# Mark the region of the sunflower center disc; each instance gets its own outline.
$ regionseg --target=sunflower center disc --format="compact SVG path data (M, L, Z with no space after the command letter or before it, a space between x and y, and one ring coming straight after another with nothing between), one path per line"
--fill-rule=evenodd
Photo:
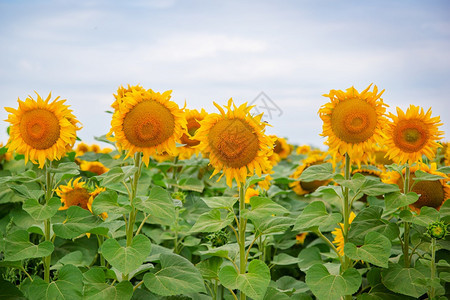
M87 204L89 200L90 196L90 195L86 189L82 188L76 188L67 192L65 195L66 206L70 207L71 206L78 206L84 209L88 209Z
M273 151L278 154L278 153L282 152L283 148L282 150L282 146L278 139L277 139L274 146L274 150Z
M409 153L420 151L428 141L428 133L427 126L422 121L413 119L407 120L401 120L397 125L394 130L394 141L397 147L403 151Z
M437 179L436 181L425 181L417 182L414 186L412 190L414 193L420 194L420 198L416 202L412 204L414 207L419 208L426 206L430 207L437 208L443 203L444 199L444 191L442 185Z
M259 147L258 138L250 126L240 119L225 119L217 122L211 129L209 135L209 142L213 152L226 167L239 168L245 166L251 162L256 158Z
M123 131L129 143L135 146L142 147L151 147L156 146L162 143L173 135L175 123L174 118L169 109L162 104L154 100L146 100L135 105L125 116L123 122Z
M331 127L336 136L343 141L349 143L358 143L366 141L373 136L377 123L377 113L375 108L370 104L363 100L354 98L356 99L349 99L339 103L335 107L331 116Z
M58 140L60 136L60 127L58 118L51 112L45 109L36 109L25 112L22 116L20 124L20 133L25 143L38 150L47 149L53 146Z

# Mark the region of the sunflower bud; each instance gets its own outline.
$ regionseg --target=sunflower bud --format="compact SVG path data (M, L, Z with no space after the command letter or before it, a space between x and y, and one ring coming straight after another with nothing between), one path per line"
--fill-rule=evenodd
M442 221L439 221L432 223L428 226L427 231L427 233L430 237L438 239L443 239L448 233L448 224L446 224Z
M229 235L228 234L227 232L223 231L218 231L207 236L207 239L212 243L210 244L214 247L219 247L224 245L227 244Z
M186 198L186 194L184 192L180 191L176 192L175 192L171 194L171 196L174 200L175 199L179 200L184 203Z

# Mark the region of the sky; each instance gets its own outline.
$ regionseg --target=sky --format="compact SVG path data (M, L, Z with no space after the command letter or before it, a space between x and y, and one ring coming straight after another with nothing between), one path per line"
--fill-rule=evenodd
M230 97L238 104L245 102L253 103L271 125L266 132L284 137L292 144L307 144L323 148L322 123L317 113L320 107L329 100L323 96L333 89L344 89L354 86L359 92L372 83L385 91L382 97L391 113L399 106L403 111L411 104L433 109L433 116L441 116L444 141L450 141L450 1L399 0L335 1L330 0L268 1L203 1L147 0L113 1L109 0L63 1L0 0L0 107L17 107L17 98L23 100L36 92L45 97L48 93L66 100L84 127L77 134L85 143L95 143L94 137L106 134L110 128L111 115L107 113L119 85L139 85L160 92L172 90L172 100L183 106L186 100L187 108L204 108L209 112L218 112L212 101L225 105ZM6 142L7 112L0 108L0 142Z

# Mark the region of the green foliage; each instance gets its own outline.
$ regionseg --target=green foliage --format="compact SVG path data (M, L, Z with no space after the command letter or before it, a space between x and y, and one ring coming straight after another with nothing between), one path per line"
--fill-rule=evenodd
M45 241L36 245L29 241L29 235L27 231L23 230L18 230L14 232L7 235L4 241L4 249L5 260L10 261L17 261L32 258L36 258L48 256L52 253L54 249L54 245L49 241Z
M342 218L341 214L337 213L333 213L329 214L327 211L324 203L320 201L316 201L309 204L298 217L295 223L293 230L302 231L313 231L317 230L326 231L331 231Z

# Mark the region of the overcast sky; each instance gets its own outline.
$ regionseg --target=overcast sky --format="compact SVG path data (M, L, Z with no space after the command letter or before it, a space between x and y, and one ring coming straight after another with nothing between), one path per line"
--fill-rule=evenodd
M433 108L433 116L440 115L444 125L440 129L446 132L444 141L450 140L450 1L383 1L379 0L367 1L186 1L164 0L112 1L108 0L66 1L0 0L0 105L17 108L17 98L23 100L36 91L45 97L51 91L53 95L65 98L84 127L79 133L79 138L88 143L109 131L111 115L106 113L119 85L139 84L157 91L173 90L172 99L182 106L186 100L188 108L204 108L210 112L217 112L211 101L224 105L231 96L237 103L252 102L263 91L268 98L263 98L273 110L266 118L273 126L267 132L288 138L291 143L323 147L322 123L316 111L328 100L323 95L331 89L344 89L353 86L360 91L372 83L385 90L383 98L393 112L397 105L404 110L411 104ZM0 121L0 141L7 142L6 122ZM267 113L261 96L254 103ZM0 108L0 120L6 120L7 112Z

